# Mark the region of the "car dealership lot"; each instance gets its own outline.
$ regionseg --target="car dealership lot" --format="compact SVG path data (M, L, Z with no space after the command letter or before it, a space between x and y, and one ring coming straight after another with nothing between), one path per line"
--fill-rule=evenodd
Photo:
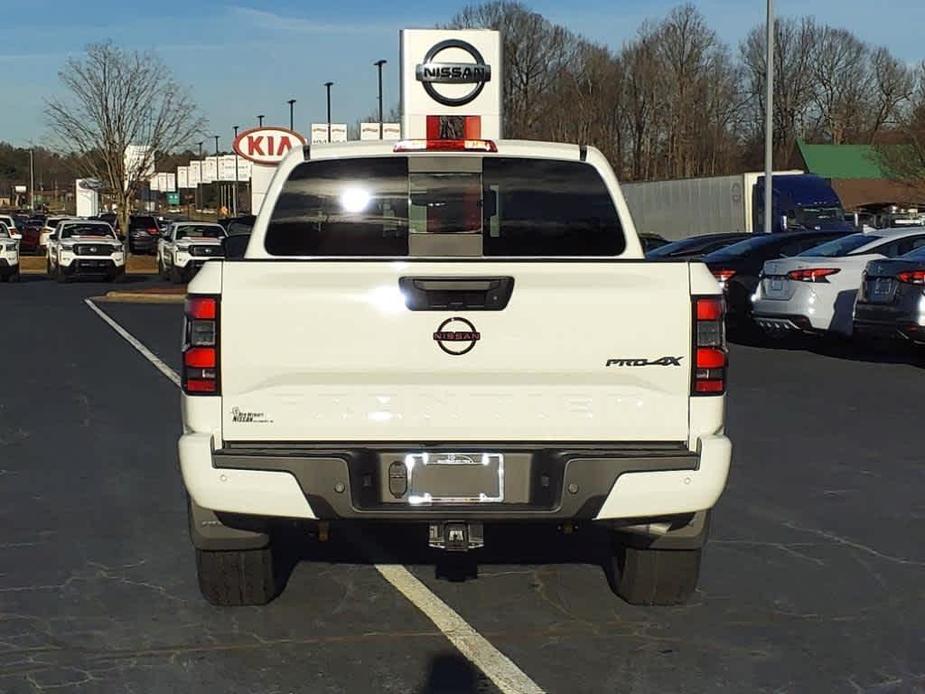
M698 596L691 605L675 608L635 608L618 601L606 586L600 535L591 528L536 538L512 528L488 532L478 566L434 560L419 529L408 527L405 539L367 529L333 527L329 542L306 541L299 550L316 561L295 564L285 593L266 608L218 609L199 596L175 451L179 422L177 387L83 303L110 288L98 282L63 285L26 275L22 284L4 286L0 296L7 333L0 405L0 692L75 691L99 692L498 691L422 611L387 582L376 566L398 561L540 688L548 692L771 690L798 691L912 691L925 686L925 463L919 423L925 368L913 352L865 353L838 346L818 350L733 346L728 427L736 448L731 482L715 513ZM180 306L98 303L102 310L175 371L179 366ZM478 580L460 580L477 570Z

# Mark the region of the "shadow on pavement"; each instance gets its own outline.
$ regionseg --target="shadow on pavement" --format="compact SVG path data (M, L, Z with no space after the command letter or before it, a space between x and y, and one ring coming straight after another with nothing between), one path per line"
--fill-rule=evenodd
M457 654L443 654L433 658L429 666L428 677L423 687L418 690L419 694L473 694L487 689L479 686L478 682L480 675L469 661Z
M435 578L453 582L462 582L477 578L480 566L501 565L525 565L578 564L599 566L607 582L612 584L613 559L610 530L595 524L577 525L573 532L564 533L555 524L505 524L485 526L485 548L458 553L433 549L428 546L428 527L426 523L379 523L343 522L330 524L329 538L321 543L313 527L294 523L278 529L274 534L274 548L278 550L277 569L281 587L285 585L297 565L303 561L339 564L396 564L432 567Z
M925 347L897 340L854 339L833 337L789 335L778 337L771 337L756 329L743 329L729 332L728 337L730 343L751 347L784 351L803 351L838 359L868 363L903 364L925 368Z

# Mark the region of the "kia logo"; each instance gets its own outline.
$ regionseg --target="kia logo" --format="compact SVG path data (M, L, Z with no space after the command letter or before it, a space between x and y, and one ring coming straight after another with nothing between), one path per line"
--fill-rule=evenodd
M467 105L477 98L483 90L485 84L491 80L491 67L486 64L480 52L473 45L459 39L449 39L438 43L427 52L422 63L416 66L416 79L422 83L423 87L431 99L443 105L453 107ZM459 49L469 54L474 62L471 63L436 62L436 58L442 52L451 48ZM442 94L435 88L434 84L473 84L473 88L466 94L460 97L451 97Z
M296 146L304 146L307 142L302 135L289 129L277 127L258 127L240 133L233 143L233 149L240 156L257 164L274 165L280 161Z
M433 335L433 339L445 353L456 356L460 356L470 352L482 337L471 322L461 317L453 317L444 321Z

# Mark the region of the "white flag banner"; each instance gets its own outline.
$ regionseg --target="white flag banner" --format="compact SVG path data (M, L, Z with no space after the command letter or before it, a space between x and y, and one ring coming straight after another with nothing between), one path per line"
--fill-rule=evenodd
M189 166L179 166L176 173L177 189L187 189L191 187L188 182L189 176Z
M377 122L373 123L360 123L360 139L364 141L380 140L380 124ZM382 126L382 140L399 140L401 132L399 123L384 123Z
M250 181L252 174L252 162L240 156L238 158L238 181Z
M157 174L158 181L158 185L157 190L161 192L169 192L169 183L168 174L165 172L161 172Z
M149 178L149 187L150 191L155 192L160 191L160 176L157 174L155 174Z
M175 173L167 173L166 176L167 177L166 184L166 192L172 193L177 192L177 182Z
M191 188L195 188L202 182L201 161L197 160L194 160L189 163L188 183Z
M232 154L230 155L222 155L219 159L219 174L218 179L222 181L235 181L235 173L236 155Z
M202 183L207 184L213 183L218 177L217 157L207 157L202 163Z
M400 123L384 123L383 126L384 133L383 140L401 140L401 127Z

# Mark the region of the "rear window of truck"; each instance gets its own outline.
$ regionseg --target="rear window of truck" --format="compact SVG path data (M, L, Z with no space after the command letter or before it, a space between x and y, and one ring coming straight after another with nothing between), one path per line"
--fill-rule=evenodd
M625 239L616 208L603 180L592 165L578 162L527 158L485 157L478 172L470 165L453 172L452 167L437 167L437 171L410 170L408 157L381 157L305 162L294 169L279 196L266 233L265 246L269 254L283 256L408 256L411 235L480 236L483 256L614 256L625 250Z

